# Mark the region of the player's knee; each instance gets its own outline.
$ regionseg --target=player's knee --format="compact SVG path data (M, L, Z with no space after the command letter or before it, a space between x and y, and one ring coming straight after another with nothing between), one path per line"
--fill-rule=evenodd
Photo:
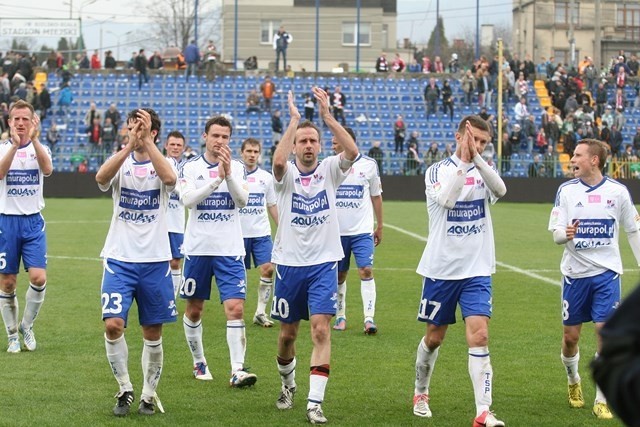
M172 270L176 270L180 269L180 259L175 259L175 258L170 260L170 267Z
M325 343L330 340L330 329L329 325L321 324L317 324L312 326L311 334L312 336L312 340L316 345Z
M3 292L7 293L11 293L15 291L17 281L15 275L3 275L3 276L0 280L0 286Z
M431 334L431 335L427 337L425 341L427 348L431 351L433 351L441 346L442 343L444 338L444 335L435 334Z
M110 340L114 340L122 336L124 332L124 323L122 319L114 318L106 318L105 321L105 331L106 337Z
M273 265L274 264L268 263L264 263L260 268L261 272L261 276L264 277L271 278L273 275L274 270Z
M563 333L563 341L566 347L571 348L572 348L578 345L579 339L579 333L575 331L571 330L565 330Z
M341 271L339 272L338 273L338 283L343 283L346 281L348 273L348 271Z
M373 271L372 266L365 266L367 267L359 268L359 274L361 279L368 280L373 278Z
M43 287L46 283L46 274L42 273L40 274L30 275L30 283L37 287Z
M297 334L290 330L281 329L279 336L279 343L282 347L289 348L293 346L296 340L297 336Z
M470 336L470 340L469 345L475 347L483 347L488 345L489 338L488 335L488 330L484 329L483 329L476 331Z
M193 322L197 322L201 319L202 311L202 306L198 304L191 304L189 300L188 301L185 310L185 315L189 320Z

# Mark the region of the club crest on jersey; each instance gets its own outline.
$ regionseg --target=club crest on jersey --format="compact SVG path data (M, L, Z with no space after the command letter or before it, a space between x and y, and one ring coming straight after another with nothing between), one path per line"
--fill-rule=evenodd
M588 198L588 203L601 203L601 195L589 195Z
M607 200L606 204L606 208L609 209L615 208L615 200Z
M481 179L477 179L476 182L476 188L479 189L483 189L485 186L484 181Z

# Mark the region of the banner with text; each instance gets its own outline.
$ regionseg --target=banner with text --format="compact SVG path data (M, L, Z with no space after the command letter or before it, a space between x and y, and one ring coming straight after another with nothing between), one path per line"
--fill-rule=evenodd
M0 19L0 37L10 37L57 38L63 37L78 38L80 35L80 21L77 19L28 19L12 18L6 19Z

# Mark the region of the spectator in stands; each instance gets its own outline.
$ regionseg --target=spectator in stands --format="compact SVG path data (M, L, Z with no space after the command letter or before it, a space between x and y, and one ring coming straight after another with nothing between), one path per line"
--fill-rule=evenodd
M584 69L584 73L586 88L588 90L594 92L595 90L598 77L598 70L594 63L591 57L587 57L587 63Z
M536 137L536 144L535 144L540 154L544 154L546 151L549 144L545 133L544 128L541 127L538 132L537 136Z
M601 117L604 113L607 102L607 97L608 95L604 83L600 82L595 90L594 98L596 105L596 116Z
M117 128L112 122L110 117L105 117L104 124L101 130L101 144L100 163L103 163L106 157L110 155L117 140Z
M184 56L182 52L180 52L177 54L176 61L176 68L179 70L186 70L187 66Z
M395 149L395 153L403 153L404 149L404 145L406 130L406 126L402 115L398 115L394 124L394 133Z
M510 147L509 148L509 153L518 153L521 149L522 146L526 146L526 137L522 131L521 124L515 123L510 134L508 139Z
M423 56L422 61L422 71L424 74L428 74L432 72L432 63L429 57L427 56Z
M399 53L395 53L395 57L393 62L392 65L392 70L399 73L404 72L406 66L405 62L401 57Z
M389 65L386 58L386 53L382 52L380 56L377 58L375 67L377 72L380 72L385 73L389 71Z
M441 56L435 56L432 66L432 72L440 74L444 73L444 65L440 57Z
M38 101L40 112L40 120L43 121L47 116L51 107L52 107L51 97L45 83L41 83L41 90L38 96Z
M529 91L528 81L525 79L525 75L524 72L520 71L518 77L517 81L515 83L515 94L518 98L519 99L523 97L525 97L526 98Z
M192 74L197 76L198 70L198 65L200 61L200 53L195 41L196 40L191 40L190 44L186 46L183 53L187 67L185 72L186 82Z
M83 173L83 174L88 172L88 161L85 157L80 163L77 168L77 172L79 173Z
M607 105L605 108L604 113L601 118L602 123L603 122L607 121L606 122L611 125L614 123L614 119L615 115L613 111L613 109L611 105Z
M281 117L281 111L276 109L271 117L272 138L272 142L274 146L279 142L282 136L283 128L283 123Z
M437 110L437 103L440 96L440 89L438 86L434 77L431 77L427 85L424 90L424 97L426 105L427 115L427 121L431 115L436 114Z
M505 66L503 70L503 98L506 103L510 103L509 102L516 94L516 88L517 84L515 75L513 71L509 66ZM519 97L515 98L519 100Z
M451 53L451 58L448 64L448 70L450 74L454 74L458 73L459 69L459 66L458 57L457 53Z
M611 140L611 131L608 126L608 122L606 121L602 121L601 124L601 128L599 132L598 139L610 146Z
M467 106L471 106L472 96L476 89L476 80L473 76L472 71L469 69L467 69L461 80L461 87L465 95L465 103Z
M620 109L624 110L626 107L626 98L624 94L624 90L621 88L617 88L614 95L613 96L610 100L610 105L615 109Z
M420 156L418 145L416 142L411 142L408 146L407 156L406 160L405 171L405 175L420 175L421 173L422 166L424 162Z
M116 104L112 103L109 107L105 113L105 120L110 119L112 124L115 128L117 133L120 127L121 123L121 115L117 108Z
M635 150L636 155L640 155L640 126L638 126L636 130L636 134L634 135L633 142L634 152Z
M276 85L271 79L269 75L265 75L265 80L261 83L260 88L261 93L262 93L264 109L269 112L271 111L272 100L276 92Z
M148 73L147 69L148 63L144 50L144 48L141 48L138 53L135 57L134 63L134 67L138 75L138 79L139 89L141 89L143 84L143 80L144 78L144 83L148 83L149 79Z
M440 153L438 147L438 143L434 142L432 142L428 150L426 151L425 156L425 166L428 167L432 165L434 163L440 160Z
M255 89L252 89L247 97L246 102L246 111L247 113L252 112L260 112L260 97Z
M86 51L83 51L83 52L77 55L78 68L81 69L90 69L91 65L88 55Z
M622 134L615 125L611 125L611 138L610 143L611 153L612 157L616 158L620 155L623 148L623 138Z
M528 119L529 115L528 107L527 106L525 97L521 97L519 101L514 108L515 119L520 125L522 127L524 126L524 122Z
M620 67L618 70L618 74L615 77L615 84L617 88L622 89L626 86L628 73L626 72L624 68Z
M92 70L98 70L102 68L101 59L100 61L99 51L96 49L92 55L91 58L90 62L90 66Z
M545 168L548 176L553 177L555 176L554 172L556 168L558 157L557 153L555 149L552 145L548 145L546 150L542 157L543 157L543 163L545 164Z
M570 93L569 93L564 104L564 108L565 116L570 112L575 112L578 108L579 103L578 102L576 98L576 94L572 92Z
M58 114L61 115L68 116L70 107L73 100L73 96L72 92L68 83L63 83L60 90L59 95L58 102L57 104L59 108Z
M206 77L208 81L213 81L215 75L215 71L217 60L218 54L217 49L215 45L212 40L209 40L204 56L205 67Z
M628 66L625 62L625 60L624 56L618 56L617 61L611 68L610 71L611 76L616 77L617 77L619 73L619 69L623 69L626 74L630 74L632 72L631 71Z
M383 167L384 151L380 148L381 142L379 141L373 141L372 146L367 154L368 156L376 161L378 168L379 174L383 176Z
M341 124L345 127L346 123L344 112L344 109L347 104L347 97L341 91L340 86L336 86L335 90L330 96L330 103L333 110L333 115L336 120L340 120Z
M115 69L117 65L116 60L113 56L111 50L107 50L105 53L104 66L105 69L109 69L113 70Z
M453 147L451 143L446 143L445 148L445 149L442 156L443 158L447 158L451 157L454 153L454 151Z
M537 143L538 129L535 119L534 115L530 114L527 118L522 124L522 130L526 139L527 143L526 148L527 153L531 154L533 150L534 143Z
M161 51L156 50L148 60L148 65L149 69L156 70L163 68L164 65L162 56L160 52Z
M633 178L631 171L631 164L637 162L638 158L634 152L632 144L625 144L624 151L621 155L622 165L622 178L628 179Z
M541 161L542 157L540 154L535 154L533 157L533 161L529 164L528 171L528 177L533 178L546 176L544 169L544 163Z
M101 152L102 136L102 127L99 117L95 117L91 125L86 129L86 133L88 137L88 141L90 146L90 151L91 155L97 155Z
M480 69L476 78L477 82L478 98L479 105L487 108L491 108L491 99L493 88L491 81L491 77L489 71Z
M18 86L13 93L14 96L21 100L22 100L26 101L27 97L27 85L25 82L21 82Z
M549 109L543 111L542 116L542 126L545 132L548 144L555 147L559 140L560 134L560 130L562 126L562 120L556 109L553 107L549 107Z
M191 146L187 145L183 154L183 156L185 160L189 160L192 158L197 156L198 154Z
M97 107L95 102L91 102L90 105L89 109L85 114L84 119L84 123L87 128L91 126L94 122L95 117L96 118L100 119L103 117L98 109L97 111Z
M56 147L61 138L60 133L55 122L56 121L52 121L50 126L46 134L46 138L49 148L52 153L57 151Z
M244 62L244 69L250 71L259 69L258 68L258 64L257 57L255 56L249 56Z
M421 69L421 65L419 64L415 58L413 58L407 68L407 71L411 73L418 73L422 71Z
M286 53L289 45L293 40L292 36L285 30L284 26L280 26L278 32L274 35L273 40L273 47L276 52L275 71L278 72L279 67L280 55L283 59L283 69L286 69L287 63Z
M639 63L636 55L632 54L630 59L627 61L627 65L630 71L630 75L633 76L638 77L639 67L640 69L640 63Z
M617 108L614 113L613 125L615 125L618 130L622 132L624 131L626 120L624 113L624 109L622 108Z
M313 122L314 115L315 111L315 106L316 100L315 98L312 94L309 93L305 94L304 110L305 120L312 122Z
M451 86L448 79L444 79L443 85L441 93L442 99L442 109L444 115L449 111L450 121L453 121L454 109L454 100Z

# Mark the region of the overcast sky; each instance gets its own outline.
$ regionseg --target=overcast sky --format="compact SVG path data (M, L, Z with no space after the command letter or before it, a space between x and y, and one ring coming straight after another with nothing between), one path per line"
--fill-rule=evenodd
M132 7L141 0L72 0L71 11L75 19L82 13L84 37L88 48L110 48L115 52L119 41L121 46L121 57L127 57L132 45L136 49L140 44L135 41L135 29L145 23L145 15ZM476 3L480 4L479 20L481 24L511 25L512 0L450 0L440 2L440 14L443 18L446 34L449 39L462 35L463 27L475 32L476 22ZM401 40L406 37L418 42L426 42L435 24L437 0L397 0L398 22L397 40ZM1 18L70 18L69 0L0 0ZM0 38L0 51L10 48L10 40ZM46 43L52 46L56 44L57 40L47 38ZM221 4L221 0L213 0L214 3ZM102 44L99 38L102 27ZM127 35L130 30L134 33Z

